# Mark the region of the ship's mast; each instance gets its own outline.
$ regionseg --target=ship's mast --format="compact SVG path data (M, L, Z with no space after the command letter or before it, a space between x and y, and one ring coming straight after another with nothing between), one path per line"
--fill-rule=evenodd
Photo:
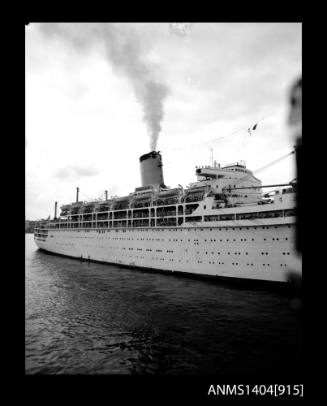
M210 150L210 166L213 166L214 165L213 152L213 148L211 145Z

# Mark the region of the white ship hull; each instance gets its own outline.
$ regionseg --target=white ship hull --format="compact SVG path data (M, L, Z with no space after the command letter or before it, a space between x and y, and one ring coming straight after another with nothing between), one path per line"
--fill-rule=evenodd
M66 256L129 266L134 268L139 267L165 271L190 273L199 275L281 282L286 282L289 270L301 270L301 259L296 255L294 239L295 217L266 219L252 221L242 221L230 223L220 222L219 226L210 224L185 227L130 228L94 229L50 229L39 234L35 233L35 241L38 247L49 252Z

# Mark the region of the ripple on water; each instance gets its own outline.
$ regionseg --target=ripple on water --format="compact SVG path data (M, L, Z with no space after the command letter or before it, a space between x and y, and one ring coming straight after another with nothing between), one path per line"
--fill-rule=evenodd
M88 263L46 254L36 249L32 235L26 235L26 374L168 374L267 373L275 368L292 373L301 367L298 327L287 300L281 293L265 290L238 289L209 282L176 277L107 265Z

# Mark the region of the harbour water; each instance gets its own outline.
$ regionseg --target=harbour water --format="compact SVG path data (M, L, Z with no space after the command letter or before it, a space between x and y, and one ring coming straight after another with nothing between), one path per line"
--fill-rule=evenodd
M272 372L280 371L280 375L297 376L302 369L299 326L286 294L269 288L239 287L207 281L147 272L110 265L91 263L47 254L37 249L32 234L26 234L25 343L25 370L27 374L132 374L177 375L212 374L227 375L255 375L270 376Z

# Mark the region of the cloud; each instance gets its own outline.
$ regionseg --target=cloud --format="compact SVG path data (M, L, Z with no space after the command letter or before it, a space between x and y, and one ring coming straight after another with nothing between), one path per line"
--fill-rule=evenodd
M70 180L68 181L79 179L85 177L91 177L97 175L100 171L97 169L93 167L81 166L66 166L55 171L55 177L62 180Z

